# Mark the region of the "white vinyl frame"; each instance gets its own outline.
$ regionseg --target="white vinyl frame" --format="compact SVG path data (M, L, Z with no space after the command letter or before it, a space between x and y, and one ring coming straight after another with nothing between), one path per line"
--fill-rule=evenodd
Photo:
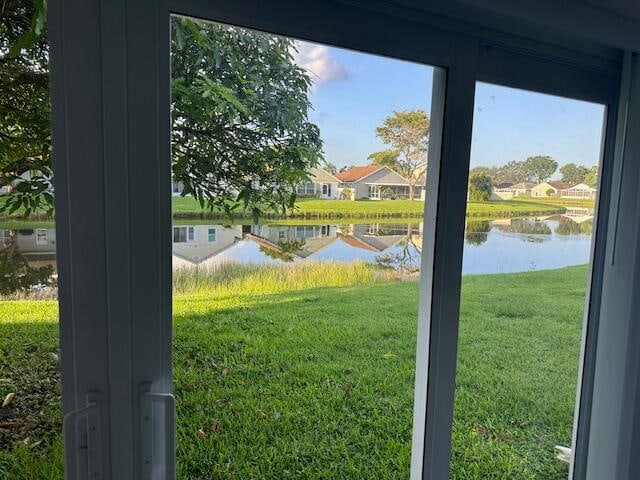
M345 1L173 0L52 0L49 10L49 29L51 38L53 118L60 291L60 314L67 479L172 479L175 475L175 448L171 370L171 228L169 15L173 13L221 22L435 66L427 207L425 213L411 472L411 480L448 478L454 392L463 238L475 85L477 80L597 102L607 105L608 117L597 230L606 229L620 65L619 60L561 48L477 28L470 30L437 17L373 2L370 9ZM574 479L585 478L593 362L598 309L593 308L586 329L581 401L578 406ZM604 235L595 243L590 303L598 303L604 260Z

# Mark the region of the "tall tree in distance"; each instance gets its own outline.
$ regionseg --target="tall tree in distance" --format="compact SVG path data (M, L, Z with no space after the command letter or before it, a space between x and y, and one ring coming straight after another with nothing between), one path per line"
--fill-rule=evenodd
M561 175L562 181L569 183L574 184L584 183L586 177L589 172L589 168L573 163L567 163L560 168L559 171Z
M585 184L593 188L597 188L598 184L598 165L595 165L590 168L588 172L585 176L584 181Z
M318 127L307 120L310 106L308 94L311 81L306 72L294 62L295 43L289 39L261 32L174 17L172 21L172 170L174 179L184 184L183 195L192 195L204 206L223 209L229 213L241 205L258 217L264 205L281 213L294 205L295 186L306 181L308 168L317 166L322 156L322 144Z
M399 152L397 159L396 169L409 183L409 198L413 199L416 182L423 171L423 166L427 159L429 140L430 120L427 113L421 109L397 111L386 118L381 126L376 129L376 134L382 141L390 146L391 150Z
M399 171L400 169L400 165L398 159L400 153L398 150L388 149L371 153L368 157L368 159L372 164L377 165L386 166L394 170Z
M333 175L337 174L338 173L338 169L335 164L332 163L325 160L323 160L322 163L322 168L326 171Z
M526 159L523 165L524 171L530 180L535 181L539 183L547 180L556 172L558 165L556 161L551 157L538 155Z

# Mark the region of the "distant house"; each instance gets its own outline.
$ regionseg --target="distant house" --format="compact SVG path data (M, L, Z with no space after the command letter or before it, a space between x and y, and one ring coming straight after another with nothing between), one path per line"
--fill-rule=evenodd
M560 181L546 181L538 184L531 188L531 197L552 197L559 196L558 192L564 189L568 189L572 186L569 183Z
M395 171L388 167L376 165L353 167L337 174L336 177L340 182L339 187L339 192L342 197L344 192L349 192L349 197L351 200L358 199L369 199L373 200L392 199L403 199L409 197L409 182Z
M13 244L17 247L18 252L23 256L29 266L34 268L45 266L51 266L56 268L56 232L54 228L37 228L35 229L0 230L0 248L6 248Z
M180 196L184 190L184 186L183 182L177 181L173 179L172 178L171 191L172 196Z
M597 190L583 183L581 183L565 189L560 190L558 195L562 198L592 199L596 199Z
M515 184L507 183L502 183L495 186L492 193L491 200L508 200L518 196L532 196L532 188L535 187L535 183L531 182L520 182Z
M513 198L514 194L512 189L513 183L501 183L494 186L490 200L509 200Z
M338 197L338 188L340 180L330 173L322 169L313 167L309 171L309 181L297 187L297 195L303 197L303 196L316 197L324 199L334 199Z

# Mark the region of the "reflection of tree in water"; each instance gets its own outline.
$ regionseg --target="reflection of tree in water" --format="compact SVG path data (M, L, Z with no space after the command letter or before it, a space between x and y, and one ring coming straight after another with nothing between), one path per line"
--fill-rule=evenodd
M468 220L465 230L465 242L469 245L479 246L483 244L487 241L488 237L488 232L492 230L491 222L487 220Z
M264 246L260 246L260 251L269 257L278 260L285 262L291 262L295 259L296 253L302 249L305 244L305 239L297 240L282 241L277 243L277 249Z
M521 234L522 235L551 235L552 231L546 222L538 220L534 218L522 218L518 219L512 219L508 225L495 225L496 228L504 232ZM531 236L523 238L524 241L538 243L544 241L544 239Z
M0 294L5 296L28 291L35 287L51 287L55 286L55 279L52 278L54 271L53 266L49 265L38 267L31 267L26 259L19 251L16 241L15 233L13 233L8 243L0 252Z
M592 219L581 223L577 223L569 219L561 219L558 225L554 231L559 235L578 235L583 234L590 235L592 234L593 224Z
M413 230L418 226L413 224L408 224L406 230L406 238L401 241L398 245L400 247L398 251L378 255L375 257L377 266L381 268L394 270L402 275L410 275L418 272L420 268L420 252L421 246L415 245L413 238Z

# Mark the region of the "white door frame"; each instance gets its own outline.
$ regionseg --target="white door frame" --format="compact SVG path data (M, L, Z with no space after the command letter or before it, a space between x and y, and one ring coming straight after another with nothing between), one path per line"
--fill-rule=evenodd
M50 3L49 29L52 46L52 86L60 303L60 322L68 478L87 478L148 479L172 478L175 469L171 372L171 223L169 29L170 11L441 67L434 83L433 127L425 217L419 324L412 466L412 478L439 479L448 477L454 388L465 205L475 82L480 80L606 103L610 113L601 193L609 199L613 150L611 143L620 63L614 59L562 49L482 29L472 29L437 17L382 5L364 9L352 3L315 0L266 2L258 0L111 0L55 0ZM597 305L604 267L604 241L596 243L591 301ZM605 230L609 202L601 202L598 225ZM579 444L577 465L586 463L586 443ZM584 347L589 360L594 359L595 340ZM583 379L592 377L595 366L587 360ZM573 478L584 478L584 470L576 468ZM89 441L88 461L80 453ZM596 308L588 329L597 326ZM598 415L582 403L579 410Z

